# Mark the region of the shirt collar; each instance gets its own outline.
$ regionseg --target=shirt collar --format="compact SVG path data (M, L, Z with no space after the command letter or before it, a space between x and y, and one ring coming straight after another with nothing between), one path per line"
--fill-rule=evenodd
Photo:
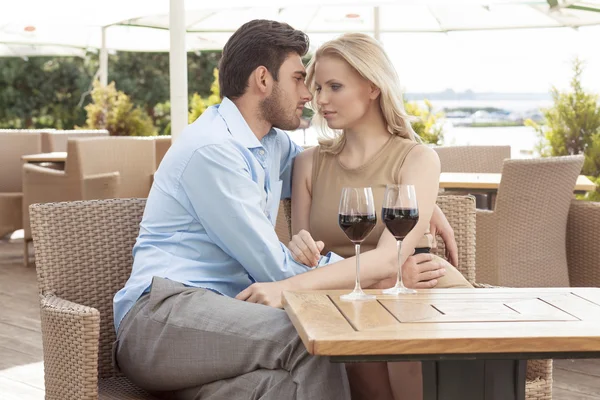
M236 141L240 142L244 146L249 149L260 147L262 147L262 144L250 128L237 107L231 100L226 97L224 97L218 108L218 112L224 120L227 126L229 131ZM265 137L270 136L276 133L273 127Z

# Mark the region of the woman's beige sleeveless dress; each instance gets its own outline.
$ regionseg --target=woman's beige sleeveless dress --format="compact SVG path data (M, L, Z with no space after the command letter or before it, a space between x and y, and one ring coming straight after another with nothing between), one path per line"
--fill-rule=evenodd
M343 232L338 224L338 215L341 192L343 187L372 187L377 217L377 225L361 245L361 253L374 249L385 227L381 218L381 210L386 184L399 184L400 170L409 152L416 146L422 145L394 134L372 158L362 165L356 168L348 168L341 163L338 156L320 151L320 147L315 148L312 169L312 199L310 217L310 232L315 240L322 240L325 244L324 253L331 251L345 258L355 255L354 245ZM445 276L439 280L437 287L471 287L461 274L447 263ZM431 235L427 233L418 244L417 248L430 248L432 240Z

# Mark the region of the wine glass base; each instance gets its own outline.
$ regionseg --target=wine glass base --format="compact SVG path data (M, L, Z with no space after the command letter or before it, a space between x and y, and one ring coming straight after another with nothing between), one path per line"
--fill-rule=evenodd
M416 290L407 288L405 287L400 287L396 286L388 289L383 290L382 293L388 295L409 294L416 294L417 292Z
M350 293L343 295L340 296L340 300L345 301L372 301L376 299L376 295L367 294L362 291L354 291Z

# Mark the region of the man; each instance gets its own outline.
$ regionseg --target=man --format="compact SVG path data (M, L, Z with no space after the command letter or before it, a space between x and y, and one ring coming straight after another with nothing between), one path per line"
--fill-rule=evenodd
M132 273L124 288L115 295L114 305L116 329L115 360L120 369L135 383L150 391L174 393L180 399L350 399L350 392L343 364L330 363L328 358L309 356L284 311L278 308L236 300L235 296L255 282L276 282L309 271L308 267L295 261L290 252L277 238L273 226L281 198L289 197L293 158L302 150L280 129L289 130L299 127L302 108L312 98L304 82L305 72L301 59L308 49L308 36L283 23L255 19L235 32L224 47L219 74L222 103L209 109L183 132L163 159L148 198L138 238L133 250L134 262ZM354 261L345 260L309 273L335 273L337 268L348 268ZM380 244L390 254L395 255L394 241ZM321 264L329 263L329 256L324 256ZM396 262L394 256L389 259L390 266Z

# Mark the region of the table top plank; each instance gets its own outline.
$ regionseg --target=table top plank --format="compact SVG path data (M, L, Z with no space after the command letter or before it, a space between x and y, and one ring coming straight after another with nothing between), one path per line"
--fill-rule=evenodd
M291 292L287 292L283 299L284 303L284 307L309 352L312 352L313 341L317 338L340 334L350 334L356 332L350 324L339 311L328 296L314 296L309 293Z
M579 293L579 295L570 294L562 295L541 295L539 299L551 305L557 309L574 316L581 320L584 320L594 315L600 320L600 305L588 300L583 293Z
M538 353L551 354L577 352L600 353L600 288L499 288L495 289L444 289L422 290L413 295L387 296L376 290L366 291L377 294L377 301L358 304L339 301L339 295L348 291L317 291L283 292L286 309L311 354L334 356L389 355L408 356L422 354L439 355L505 353ZM348 320L345 325L340 319ZM314 304L321 304L317 310Z
M383 307L379 301L355 302L342 301L339 295L331 295L329 297L337 307L342 314L352 325L355 329L360 331L364 330L381 329L385 330L399 326L399 321Z

